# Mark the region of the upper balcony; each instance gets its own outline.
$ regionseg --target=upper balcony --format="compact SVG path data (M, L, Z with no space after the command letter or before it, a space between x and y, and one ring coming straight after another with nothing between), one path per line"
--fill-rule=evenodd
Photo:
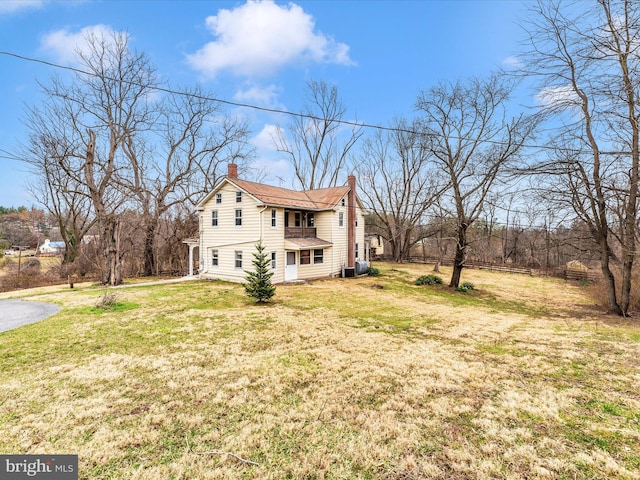
M300 227L285 227L285 238L316 238L316 227Z

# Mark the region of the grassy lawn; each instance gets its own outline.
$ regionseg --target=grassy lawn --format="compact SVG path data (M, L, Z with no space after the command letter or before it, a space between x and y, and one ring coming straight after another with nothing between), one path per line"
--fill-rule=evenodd
M304 285L279 286L271 305L255 306L238 285L214 282L195 282L117 289L117 303L109 312L94 307L103 292L86 285L74 289L44 288L33 299L61 304L61 312L45 321L0 334L0 453L78 453L81 479L497 479L640 479L640 322L599 315L581 287L561 280L470 270L462 273L477 289L463 294L444 287L415 286L412 281L431 270L429 266L380 264L382 276L319 281Z

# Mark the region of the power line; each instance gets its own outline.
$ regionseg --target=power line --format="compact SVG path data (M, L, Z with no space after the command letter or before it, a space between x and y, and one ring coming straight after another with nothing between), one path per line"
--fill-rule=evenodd
M207 101L215 102L235 107L251 109L264 112L280 114L299 118L303 118L321 122L327 119L304 113L294 112L287 110L266 107L234 101L172 89L167 87L144 85L138 82L104 76L105 80L120 81L131 85L148 88L156 91L176 95L185 96ZM0 51L0 55L11 57L20 60L44 65L55 68L93 77L98 77L98 74L75 67L55 63L6 51ZM338 119L334 119L334 123L389 132L405 133L415 135L423 135L426 133L406 128L396 127L388 127L361 122ZM548 145L532 145L522 144L523 148L560 151L571 153L583 153L585 150ZM598 151L602 155L628 155L632 152L616 151ZM506 142L494 140L485 140L484 143L505 146ZM462 140L458 137L449 136L453 140Z
M265 112L281 114L320 121L326 120L325 118L307 114L243 103L202 95L181 91L159 86L147 86L145 87L157 91L176 95L187 96L201 100L216 102L236 107L252 109ZM94 77L98 76L97 74L74 67L62 65L47 61L0 50L0 55L10 56L22 60L42 64L59 69L67 70L72 72ZM371 128L388 131L401 131L407 133L419 133L411 130L383 126L345 120L334 120L337 123L366 128ZM103 77L109 80L116 80L136 86L144 86L140 83L124 79L116 79L106 76Z

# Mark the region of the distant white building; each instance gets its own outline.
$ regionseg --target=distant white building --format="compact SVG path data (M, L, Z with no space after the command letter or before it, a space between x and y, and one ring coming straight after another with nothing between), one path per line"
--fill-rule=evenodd
M55 242L51 242L49 239L45 239L45 240L38 250L38 253L43 254L55 254L53 255L63 254L65 250L65 243L59 241Z

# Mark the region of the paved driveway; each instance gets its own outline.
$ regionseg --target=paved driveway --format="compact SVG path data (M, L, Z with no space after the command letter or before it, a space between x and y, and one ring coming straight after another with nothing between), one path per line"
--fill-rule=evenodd
M7 331L18 327L24 325L37 322L57 313L61 309L58 305L42 302L33 302L14 299L8 300L0 300L0 332Z

